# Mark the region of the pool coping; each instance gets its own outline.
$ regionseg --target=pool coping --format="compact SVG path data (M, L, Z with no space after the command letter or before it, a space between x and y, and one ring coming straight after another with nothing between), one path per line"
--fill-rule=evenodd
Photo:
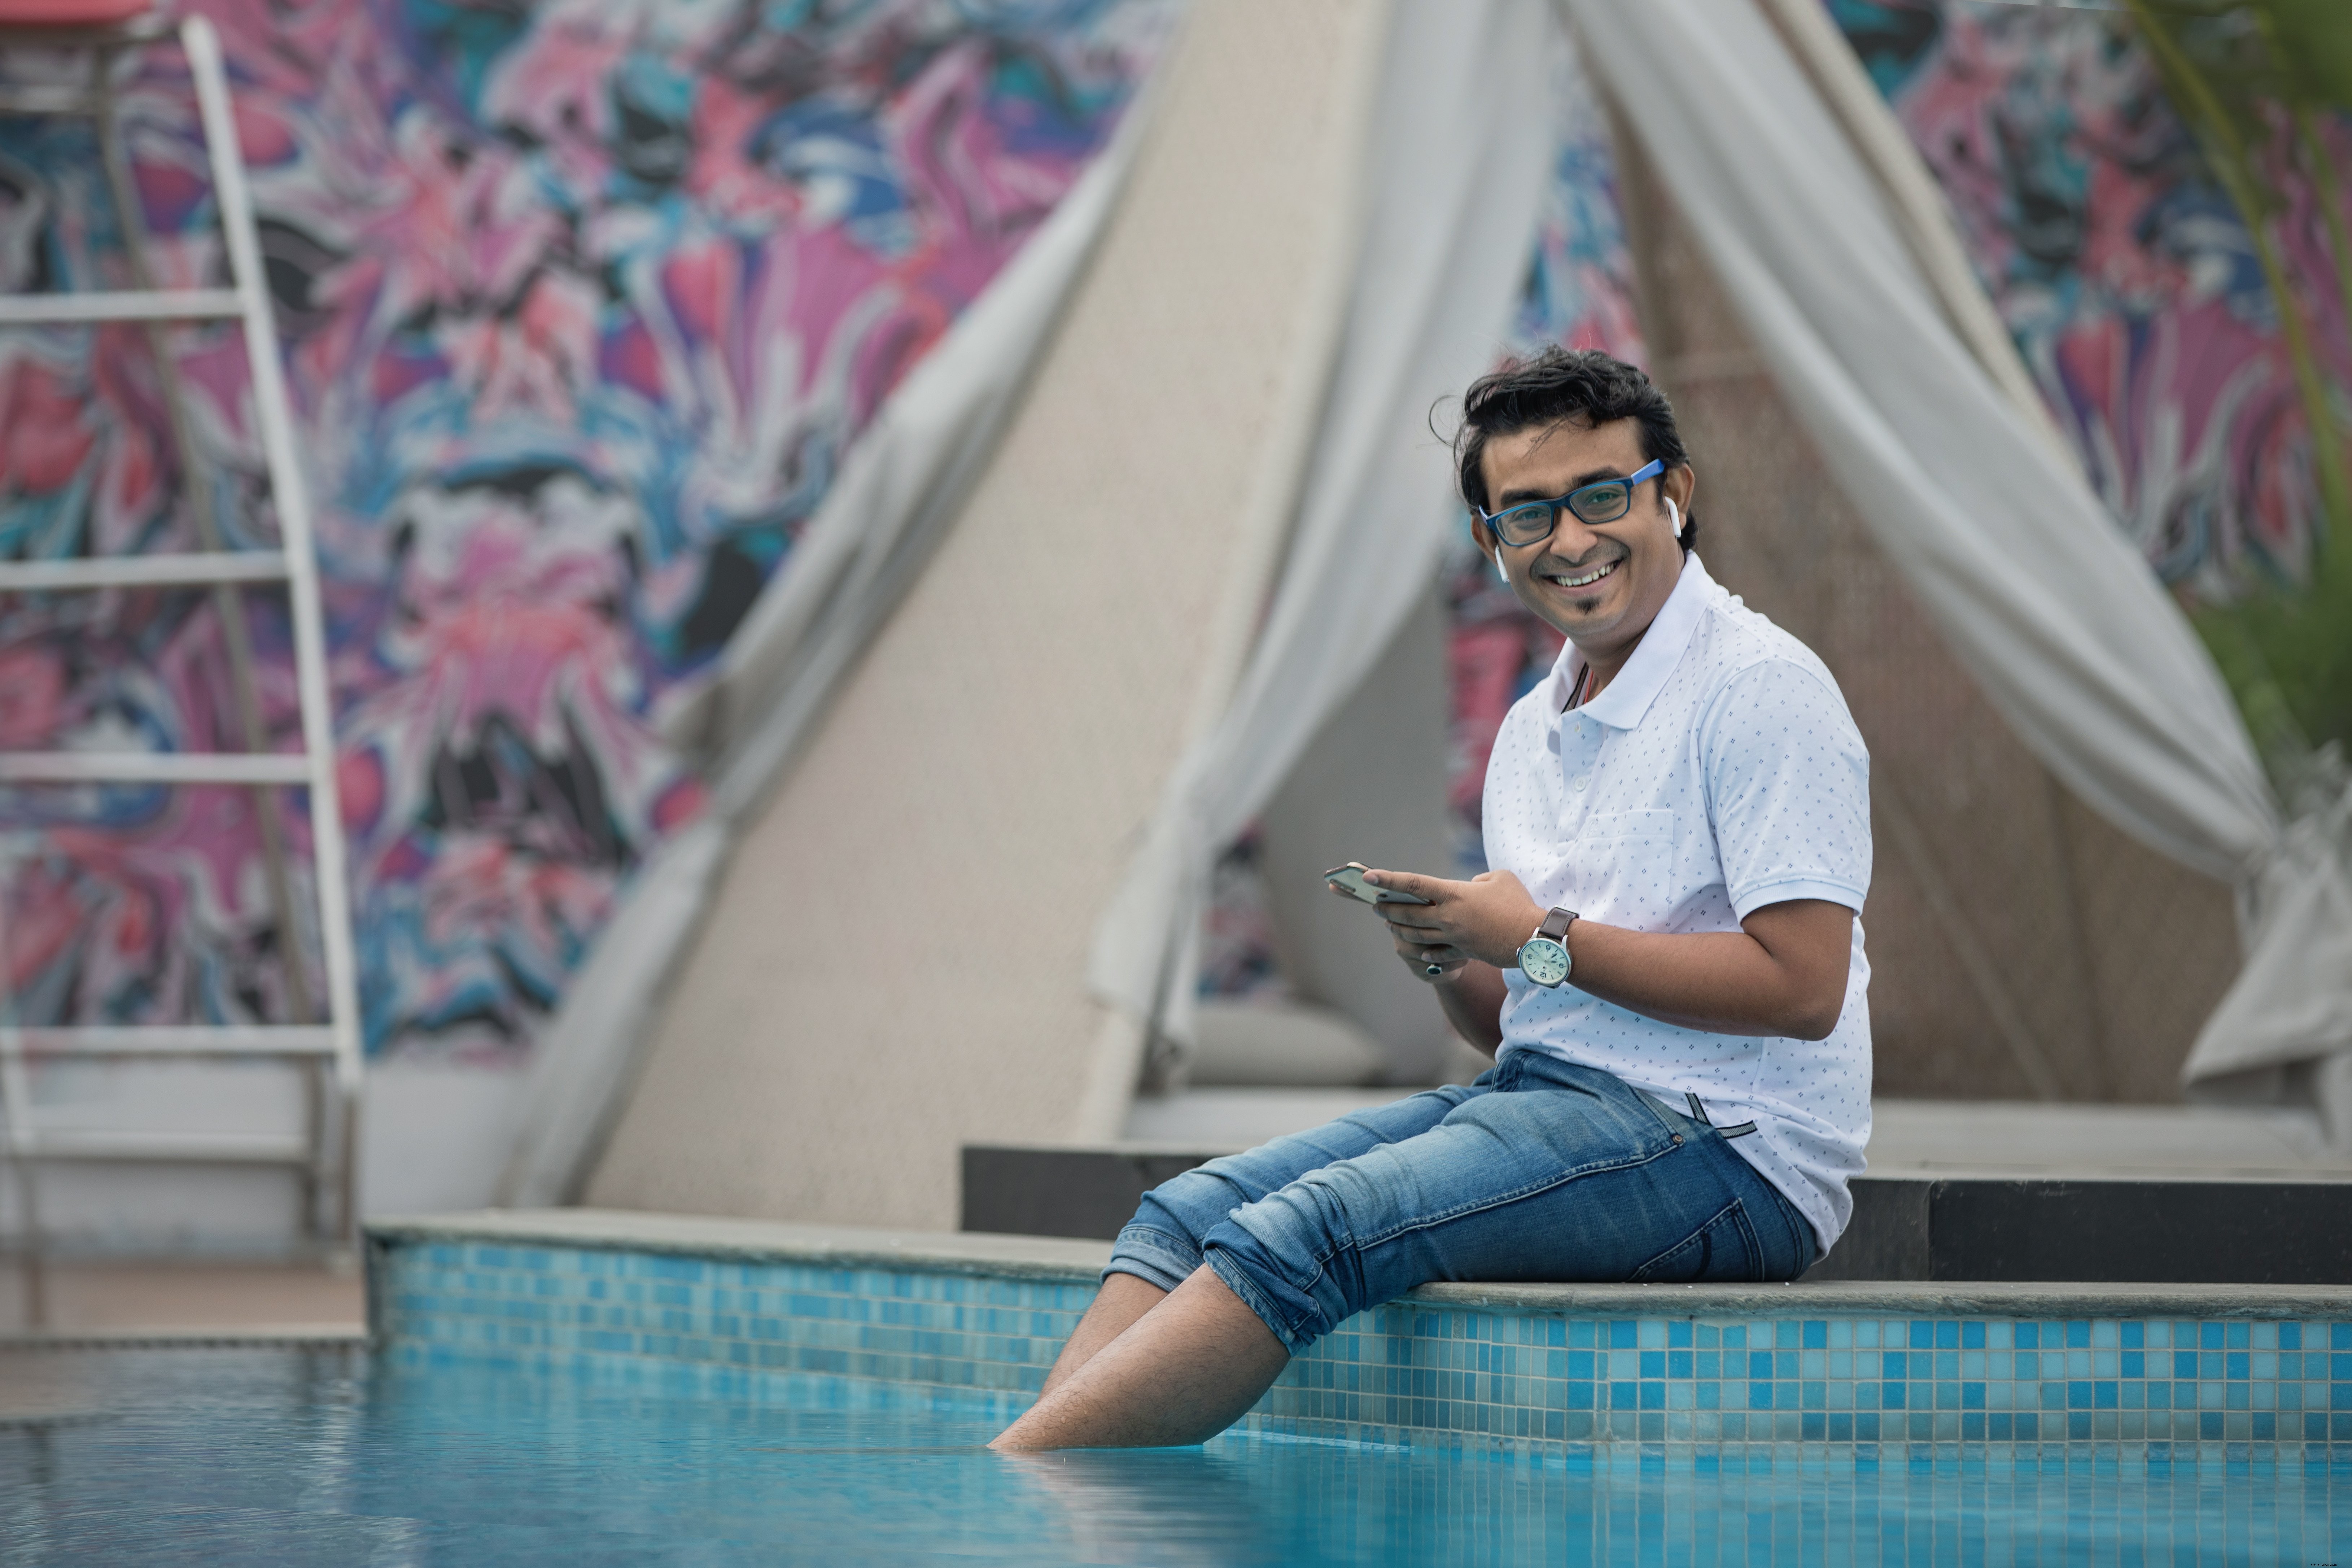
M2161 1316L2282 1320L2352 1316L2352 1286L1937 1281L1828 1281L1760 1285L1433 1283L1407 1293L1399 1300L1450 1308L1494 1309L1581 1317L1827 1316L1887 1312L1908 1316L2086 1319ZM481 1211L379 1218L362 1226L372 1246L447 1238L852 1268L878 1268L1058 1283L1094 1283L1111 1251L1108 1242L989 1234L837 1226L585 1208Z
M905 1268L1057 1283L1095 1283L1112 1249L1108 1242L874 1227L844 1226L631 1211L570 1209L490 1210L369 1220L362 1226L370 1245L448 1237L709 1258L748 1262L786 1262L850 1268Z
M335 1323L310 1324L296 1323L187 1328L162 1327L129 1327L79 1330L17 1331L0 1334L0 1352L151 1349L348 1348L367 1346L371 1339L365 1327Z

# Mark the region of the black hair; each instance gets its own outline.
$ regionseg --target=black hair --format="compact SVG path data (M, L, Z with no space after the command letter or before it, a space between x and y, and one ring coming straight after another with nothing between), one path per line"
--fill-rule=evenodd
M1567 419L1590 427L1629 418L1636 420L1644 459L1663 460L1668 472L1688 462L1669 401L1641 369L1599 351L1550 347L1526 360L1512 361L1474 382L1464 395L1462 420L1453 443L1462 499L1484 511L1488 499L1481 460L1492 438ZM1693 549L1697 531L1696 518L1685 513L1679 541L1685 554Z

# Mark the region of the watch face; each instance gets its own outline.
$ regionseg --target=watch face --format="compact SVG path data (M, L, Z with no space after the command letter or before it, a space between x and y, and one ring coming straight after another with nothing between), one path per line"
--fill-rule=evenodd
M1570 971L1570 954L1563 944L1548 937L1538 937L1531 940L1521 948L1518 955L1522 971L1531 982L1543 986L1557 986L1567 978Z

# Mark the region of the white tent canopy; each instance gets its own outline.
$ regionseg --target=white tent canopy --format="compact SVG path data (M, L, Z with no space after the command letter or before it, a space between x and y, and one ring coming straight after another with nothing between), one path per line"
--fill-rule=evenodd
M1984 346L1982 298L1956 300L1949 236L1917 233L1922 216L1877 174L1756 0L1561 0L1585 43L1593 79L1621 84L1624 110L1792 405L1956 654L2027 746L2095 810L2160 853L2238 888L2250 960L2199 1038L2184 1073L2193 1082L2352 1050L2352 885L2317 823L2286 825L2220 673L2173 602L2058 447L2038 408L2019 406L2020 374ZM1462 348L1494 307L1485 237L1518 217L1521 198L1493 125L1467 108L1519 102L1521 56L1474 55L1534 18L1501 5L1440 19L1406 5L1396 25L1433 30L1394 68L1425 75L1415 96L1396 80L1376 158L1384 183L1339 384L1283 582L1234 707L1179 770L1151 837L1098 932L1093 979L1104 998L1181 1039L1186 1028L1192 942L1208 859L1262 808L1311 733L1374 658L1433 562L1444 507L1443 465L1402 425L1481 367ZM1429 217L1476 189L1493 229L1454 218L1449 232L1477 240L1445 250ZM2326 1121L2338 1142L2352 1138L2352 1074L2326 1071ZM1465 103L1447 101L1447 53L1477 69Z
M1451 519L1449 459L1426 418L1494 359L1521 282L1547 169L1540 104L1573 29L1594 80L1608 82L1791 407L1953 651L2025 744L2084 802L2141 842L2238 888L2250 959L2200 1038L2186 1072L2199 1081L2352 1052L2352 885L2317 825L2285 821L2218 672L2175 605L2019 395L1952 267L1948 237L1922 236L1923 203L1887 180L1888 146L1856 151L1852 103L1840 114L1754 0L1392 0L1362 155L1371 177L1340 329L1312 343L1330 387L1309 438L1268 447L1290 468L1263 488L1297 504L1245 533L1245 549L1282 552L1280 573L1254 634L1233 638L1239 676L1203 683L1209 700L1094 934L1087 983L1116 1013L1070 1137L1116 1130L1145 1032L1187 1037L1201 909L1213 857L1266 805L1308 742L1376 661L1431 580ZM1127 157L1114 152L901 391L861 446L789 572L755 611L687 729L720 756L716 812L649 869L569 996L535 1072L530 1133L508 1174L508 1202L557 1201L607 1120L663 982L693 936L734 824L761 795L955 517L965 482L982 469L1110 210ZM2352 1072L2335 1071L2345 1095L2327 1113L2339 1140L2352 1125Z
M904 595L848 666L773 789L729 825L666 990L615 994L631 1078L583 1184L551 1184L606 1205L930 1226L954 1226L960 1148L970 1142L1064 1139L1106 1104L1114 1134L1134 1086L1132 1060L1084 987L1088 934L1185 744L1224 710L1273 587L1307 451L1322 418L1360 247L1359 185L1390 28L1389 0L1194 0L1153 86L1152 121L1121 197L1005 423L1002 436ZM764 721L755 695L737 731L756 734ZM789 701L801 676L766 689Z
M2073 468L2002 393L1953 331L1877 184L1777 33L1751 0L1652 0L1639 6L1568 0L1598 76L1642 87L1622 95L1624 109L1774 374L1831 467L1959 658L2026 745L2092 808L2152 848L2238 887L2249 954L2244 972L2200 1034L2184 1072L2191 1082L2352 1050L2352 885L2315 824L2286 824L2225 685L2186 619ZM2323 1109L2338 1142L2352 1135L2352 1096Z
M1307 467L1296 527L1281 578L1241 681L1221 720L1181 763L1137 859L1097 931L1090 980L1101 999L1168 1038L1189 1039L1199 923L1213 858L1263 811L1317 731L1371 668L1432 579L1453 517L1450 457L1428 428L1431 411L1493 363L1517 300L1549 172L1547 138L1531 134L1567 40L1543 0L1399 0L1367 159L1377 178L1328 412Z

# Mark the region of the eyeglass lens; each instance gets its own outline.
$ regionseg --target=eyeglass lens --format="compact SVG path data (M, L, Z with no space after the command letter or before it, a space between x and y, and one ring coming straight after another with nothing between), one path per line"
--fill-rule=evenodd
M1587 524L1607 523L1623 516L1630 508L1633 486L1623 482L1604 481L1578 489L1565 499L1568 508ZM1555 525L1555 502L1538 502L1512 508L1496 517L1495 525L1505 541L1517 546L1531 543L1549 536Z

